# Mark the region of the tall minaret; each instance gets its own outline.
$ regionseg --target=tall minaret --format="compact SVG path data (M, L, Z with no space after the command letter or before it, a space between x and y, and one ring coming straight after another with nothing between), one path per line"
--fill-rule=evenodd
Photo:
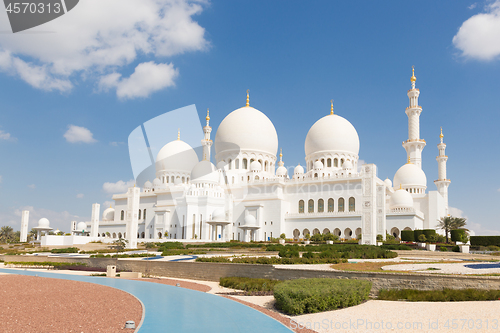
M414 74L414 69L412 66L412 74L411 81L412 87L407 94L409 98L410 105L406 109L406 114L408 117L408 140L402 143L407 153L407 156L410 162L422 168L421 153L426 144L424 139L420 139L419 117L422 111L422 107L418 105L419 89L415 89L415 84L416 78Z
M441 127L440 142L437 146L439 150L439 156L435 157L438 163L438 180L434 181L437 187L439 193L441 194L445 201L446 214L448 214L448 188L451 181L447 177L447 170L446 165L448 157L445 155L445 151L446 145L443 141L444 136L442 132L442 128Z
M204 132L204 138L201 142L203 147L203 160L211 161L210 160L210 154L211 146L213 142L210 138L210 136L212 129L209 124L210 117L209 116L209 109L207 109L206 124L207 125L203 128Z

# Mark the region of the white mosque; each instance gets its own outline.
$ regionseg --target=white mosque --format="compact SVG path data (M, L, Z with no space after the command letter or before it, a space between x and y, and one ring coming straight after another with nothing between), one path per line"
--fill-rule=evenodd
M420 136L419 118L423 108L418 105L419 89L415 88L416 78L413 71L409 93L409 104L405 112L408 118L408 140L402 142L407 154L407 163L399 168L392 181L378 179L376 164L365 164L358 167L359 139L356 129L348 120L334 113L332 105L330 114L318 120L310 129L305 140L305 166L297 165L289 175L280 154L277 162L278 136L272 121L262 112L250 106L248 92L246 105L228 114L221 123L215 135L215 165L211 163L211 130L208 111L202 144L203 154L201 162L192 147L179 138L163 146L156 158L156 178L143 184L143 188L135 187L129 188L127 193L113 195L114 208L107 208L100 219L99 204L93 204L91 221L85 224L73 222L72 232L108 241L120 237L128 239L129 247L135 248L138 241L184 240L229 241L264 241L284 233L287 238L303 239L307 234L332 233L344 239L358 238L362 244L376 244L376 236L390 234L399 237L401 230L436 228L438 219L448 214L448 188L450 181L446 176L446 145L441 131L439 144L437 190L428 192L426 175L422 169L422 151L427 144Z

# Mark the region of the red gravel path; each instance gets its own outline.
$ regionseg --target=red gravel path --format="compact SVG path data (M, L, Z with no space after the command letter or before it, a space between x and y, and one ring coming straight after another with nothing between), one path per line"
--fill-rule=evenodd
M0 314L1 332L10 333L49 333L66 332L88 333L101 332L111 333L120 332L133 332L133 330L123 330L126 320L133 320L138 325L142 316L142 305L134 296L117 289L91 283L58 279L17 275L0 275L0 297L1 301Z

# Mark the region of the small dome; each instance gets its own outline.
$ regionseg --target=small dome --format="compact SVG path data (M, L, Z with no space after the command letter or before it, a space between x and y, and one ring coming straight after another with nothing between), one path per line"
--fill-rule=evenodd
M242 150L259 151L267 153L275 156L278 149L278 138L276 130L270 119L262 112L252 107L248 106L237 109L225 117L218 127L215 138L215 148L216 154L226 151Z
M283 166L281 166L277 168L276 173L277 176L283 177L287 175L287 169Z
M77 229L75 230L80 231L87 231L87 224L84 222L79 222L77 225Z
M352 162L349 160L348 160L344 162L342 166L343 169L346 170L351 170L353 167Z
M315 161L314 164L314 169L320 170L323 169L323 164L322 162L318 160L319 161Z
M222 208L218 208L214 210L212 214L212 220L215 221L224 221L225 219L225 213L223 209Z
M261 163L257 161L253 161L250 165L250 170L253 171L261 171L262 169Z
M103 216L103 220L111 221L114 220L115 209L111 207L110 207L105 210L104 209Z
M396 188L403 187L411 187L415 186L420 187L426 187L426 176L422 169L416 165L412 163L408 163L399 168L394 177L393 186Z
M222 160L218 162L217 165L217 169L222 170L223 170L226 165L226 162Z
M155 187L159 187L161 184L161 182L159 178L155 178L153 181L153 186Z
M384 182L384 184L387 186L385 187L392 188L392 182L388 177Z
M48 228L50 227L50 223L48 219L46 218L41 218L38 222L38 227L41 228Z
M412 208L413 206L413 199L410 193L403 189L399 189L393 193L390 200L390 207L393 208Z
M296 166L294 170L294 173L295 175L302 174L304 173L304 169L300 164Z
M256 218L252 215L248 214L250 215L245 216L244 222L246 222L243 224L248 225L256 225Z
M204 160L197 163L193 169L191 173L191 182L195 183L200 182L219 183L219 174L216 170L215 166L211 162Z
M174 171L186 173L189 173L198 161L198 157L196 153L191 146L183 141L179 140L174 141L170 142L164 146L162 148L159 152L156 159L156 172L167 171Z
M144 189L151 189L152 187L152 183L150 181L146 181L144 185Z
M310 129L306 137L305 146L306 157L315 153L326 152L347 153L356 155L357 156L359 152L359 137L355 128L348 120L340 116L334 114L332 115L328 115L318 120Z

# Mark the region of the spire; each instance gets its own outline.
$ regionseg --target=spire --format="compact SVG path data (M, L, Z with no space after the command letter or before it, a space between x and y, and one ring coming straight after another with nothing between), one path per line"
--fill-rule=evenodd
M442 130L442 126L441 129L440 127L441 131L439 138L440 136L440 140L442 144L443 142L443 140L444 136Z
M180 140L180 129L179 127L178 132L177 140Z
M278 166L284 166L284 162L282 161L283 153L282 155L282 150L280 147L280 156L279 154L280 158L280 161L278 162Z
M407 164L411 164L411 159L409 155L408 157Z
M412 66L412 78L411 76L412 89L415 89L415 84L416 78L414 74L414 66Z
M209 122L210 118L209 113L209 108L207 108L206 124L206 126L209 126Z
M246 103L246 107L249 107L249 89L247 89L247 96Z
M334 101L332 98L331 103L331 111L330 115L333 115L334 114L334 110L333 101Z

